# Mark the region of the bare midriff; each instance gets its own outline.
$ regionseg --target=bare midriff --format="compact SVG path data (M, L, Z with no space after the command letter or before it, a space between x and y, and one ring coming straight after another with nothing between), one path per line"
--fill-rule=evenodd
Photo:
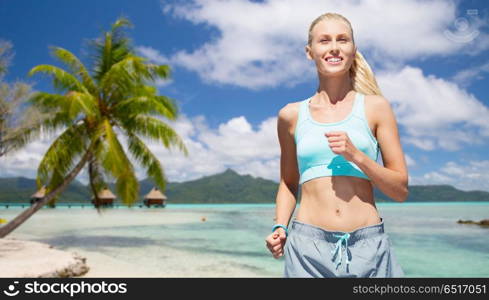
M302 191L300 205L296 217L298 221L320 227L326 230L333 231L351 232L362 227L374 225L381 222L375 203L373 195L373 189L370 181L362 178L349 176L328 176L315 178L302 184Z

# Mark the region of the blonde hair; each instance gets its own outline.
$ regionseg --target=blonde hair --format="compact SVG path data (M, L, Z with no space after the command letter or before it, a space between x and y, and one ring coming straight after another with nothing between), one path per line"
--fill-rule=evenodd
M381 91L378 85L373 72L365 59L358 49L357 49L354 60L350 69L350 76L352 80L353 84L353 89L363 94L370 95L382 95ZM346 23L350 29L352 36L352 40L354 44L353 30L351 24L348 19L341 15L336 13L325 13L316 18L311 24L309 28L308 39L308 45L311 46L312 40L312 31L315 25L320 22L324 20L337 20L342 21Z

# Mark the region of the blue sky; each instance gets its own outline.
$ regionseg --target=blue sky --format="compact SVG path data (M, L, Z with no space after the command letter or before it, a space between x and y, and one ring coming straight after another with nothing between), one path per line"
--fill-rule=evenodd
M303 51L310 22L319 15L328 11L340 13L352 22L357 47L371 65L384 96L391 102L395 112L408 165L411 184L450 184L462 190L489 190L489 98L488 76L489 72L489 9L485 1L286 1L282 0L260 1L156 1L106 0L102 1L0 0L0 39L12 42L15 55L6 78L10 82L21 80L34 84L35 90L52 91L51 82L40 77L27 78L28 71L37 64L58 64L50 57L48 46L58 46L69 49L87 63L86 40L96 38L120 16L126 16L135 27L128 31L138 52L152 61L169 64L173 71L172 80L159 83L160 92L177 100L181 111L180 119L171 123L184 140L192 155L186 159L175 150L168 150L159 145L150 146L162 162L169 181L185 181L221 172L230 167L242 174L248 174L278 181L280 151L276 134L276 116L281 107L313 95L317 84L314 65L306 59ZM45 137L21 151L0 160L0 176L19 176L34 177L39 160L52 138ZM138 170L138 176L144 179L144 172Z

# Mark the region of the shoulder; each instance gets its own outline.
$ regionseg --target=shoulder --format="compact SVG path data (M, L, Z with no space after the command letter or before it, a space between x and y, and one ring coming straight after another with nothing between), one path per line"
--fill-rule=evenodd
M374 121L378 126L382 126L391 127L396 125L396 117L390 101L383 96L377 95L365 95L365 106L368 111L372 114Z
M383 96L379 95L365 95L365 103L374 108L385 108L389 106L390 106L390 102Z
M383 96L379 95L365 95L365 107L370 111L374 112L373 114L376 120L380 120L390 116L393 115L393 111L391 103Z
M278 113L278 119L281 121L285 121L286 123L293 124L297 119L297 118L299 111L301 101L297 101L299 102L294 102L288 103L281 108Z
M285 105L280 109L278 114L277 123L279 134L287 132L290 136L294 136L295 128L297 123L301 100L297 102L292 102Z

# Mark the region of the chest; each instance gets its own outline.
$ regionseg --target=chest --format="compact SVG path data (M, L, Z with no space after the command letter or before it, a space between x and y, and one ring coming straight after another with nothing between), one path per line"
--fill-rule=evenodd
M309 105L309 113L311 118L318 123L329 124L334 123L338 123L344 120L349 116L352 107L346 108L330 109L326 109L322 107L316 107L312 105ZM377 125L374 119L373 113L368 105L366 101L364 111L365 115L365 119L371 132L373 136L377 139Z

